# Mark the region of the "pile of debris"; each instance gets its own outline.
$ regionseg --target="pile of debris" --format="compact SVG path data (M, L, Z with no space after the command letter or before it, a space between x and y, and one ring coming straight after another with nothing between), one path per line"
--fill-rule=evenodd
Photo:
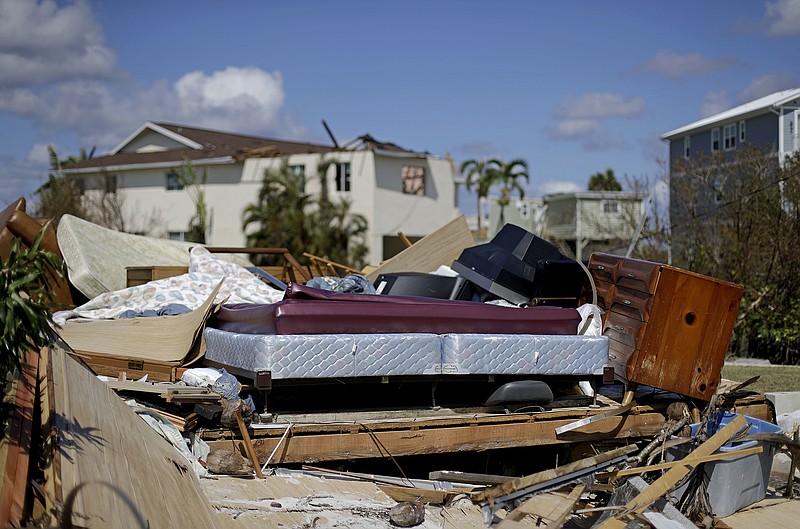
M586 266L568 259L543 239L509 225L489 244L476 246L463 218L456 219L376 268L353 274L354 270L312 256L312 267L303 267L285 249L267 249L285 259L283 266L249 271L248 249L225 249L225 261L209 250L110 232L69 217L44 243L66 262L70 277L55 285L56 297L68 310L55 313L54 339L48 349L28 352L4 400L10 413L0 456L5 475L0 493L0 525L111 527L510 527L535 524L550 527L740 527L751 526L753 513L771 527L770 515L800 514L797 501L782 502L778 508L744 509L765 500L774 451L785 448L794 456L799 446L776 427L770 403L741 384L720 385L720 375L742 287L661 264L596 253ZM24 214L24 200L0 213L2 244L14 238L28 245L42 224Z

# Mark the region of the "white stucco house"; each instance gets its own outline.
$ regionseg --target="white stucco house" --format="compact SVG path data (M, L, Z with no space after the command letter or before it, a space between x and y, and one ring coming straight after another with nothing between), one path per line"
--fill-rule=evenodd
M364 216L368 222L369 262L375 264L397 253L404 246L397 235L400 231L412 241L433 231L458 216L453 168L451 162L428 153L408 150L364 135L343 147L288 141L148 121L132 133L108 154L66 166L62 171L89 189L101 181L108 191L118 193L125 208L124 214L133 220L147 218L158 219L155 233L177 239L185 238L195 209L188 191L179 186L176 171L187 157L199 175L207 171L206 196L209 215L207 243L216 246L245 246L246 237L242 229L242 213L247 205L256 201L265 169L278 167L286 156L291 169L305 175L309 194L319 192L317 166L323 156L335 160L327 176L330 198L347 197L352 203L351 210ZM289 249L300 254L303 249Z

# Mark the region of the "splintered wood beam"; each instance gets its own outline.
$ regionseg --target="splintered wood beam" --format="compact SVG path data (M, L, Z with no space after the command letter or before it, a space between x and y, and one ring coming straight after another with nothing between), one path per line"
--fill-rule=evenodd
M555 481L568 475L575 474L608 465L615 460L631 453L637 449L634 445L629 445L557 467L519 478L511 482L500 484L475 493L472 501L479 502L491 502L525 490L535 486Z
M632 516L640 515L651 505L665 494L687 474L695 468L701 458L710 455L717 450L748 424L744 416L738 415L726 425L693 451L677 466L673 467L625 505L621 513L604 521L597 529L621 529L625 527Z
M524 501L521 505L509 513L507 517L499 524L498 529L510 529L515 526L529 527L518 523L528 516L532 516L546 520L548 529L560 529L587 487L583 483L574 487L570 493L556 492L537 494Z
M368 431L355 425L352 433L319 433L297 434L293 429L293 434L285 440L273 458L274 464L291 463L312 463L321 461L444 453L559 444L570 442L633 438L657 435L664 423L664 416L653 412L609 418L599 423L586 426L581 432L556 437L554 428L572 422L572 419L517 422L498 424L480 424L477 419L475 424L450 427L435 427L425 428L419 423L416 429L378 430ZM278 437L253 439L253 445L260 458L266 459L280 441ZM220 448L230 449L230 440L206 441L212 450Z

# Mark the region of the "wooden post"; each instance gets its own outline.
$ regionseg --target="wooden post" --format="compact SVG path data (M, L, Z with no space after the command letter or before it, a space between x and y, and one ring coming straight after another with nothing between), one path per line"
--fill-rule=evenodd
M236 409L235 415L245 446L247 452L254 467L256 475L260 479L264 479L259 462L245 424L241 416L240 410Z

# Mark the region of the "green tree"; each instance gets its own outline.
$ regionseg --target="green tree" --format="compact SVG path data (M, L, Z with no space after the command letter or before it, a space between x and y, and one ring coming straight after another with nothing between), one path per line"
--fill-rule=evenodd
M195 207L195 213L189 223L189 236L187 240L205 245L208 226L207 213L208 208L206 200L206 186L208 178L208 169L204 168L202 174L198 177L197 172L194 166L188 158L184 156L181 167L176 171L179 183L188 193Z
M248 246L275 247L286 247L293 253L306 252L357 268L362 267L367 253L366 236L368 228L366 218L351 211L352 203L347 199L331 200L328 191L327 173L334 161L323 157L318 165L317 174L320 181L320 192L316 197L306 193L303 185L305 177L292 172L287 159L283 159L279 168L266 170L257 202L246 206L243 218L243 229L250 232L247 236Z
M65 176L62 171L65 164L69 164L90 159L94 156L95 147L88 152L83 148L80 149L80 158L71 155L64 159L60 158L52 145L47 145L50 167L48 175L48 180L33 193L38 196L37 212L40 216L52 219L56 226L62 216L67 214L82 218L88 218L89 214L84 199L84 190L75 179Z
M622 191L622 187L615 175L613 169L608 168L602 173L598 172L591 176L588 183L588 191Z
M265 170L261 188L256 202L248 205L243 213L243 228L247 233L247 245L254 247L284 247L293 252L301 251L305 246L310 225L307 215L311 197L301 188L300 179L290 168L288 158L284 158L278 168L269 168Z
M670 213L673 262L677 265L707 275L741 284L745 289L735 336L737 348L756 356L780 363L800 364L800 303L796 300L800 287L800 199L800 157L789 158L781 166L773 153L763 151L753 146L740 146L725 160L721 154L674 163L671 169L670 193L671 197Z
M341 198L337 201L332 201L329 196L328 173L330 167L334 166L335 162L332 158L321 157L317 167L317 173L320 184L320 192L315 201L315 207L311 214L311 225L308 252L332 261L348 265L360 269L364 264L368 249L365 238L368 230L368 224L365 216L351 212L352 203L349 199Z
M482 220L481 208L482 200L487 197L491 187L495 182L489 172L492 169L502 167L502 162L497 159L483 160L469 160L465 161L461 164L459 172L465 176L466 189L471 192L475 187L477 195L477 230L480 235L482 232Z
M507 163L503 163L497 168L493 167L487 170L487 178L493 183L498 183L501 187L500 191L501 195L498 199L498 203L500 210L499 224L498 228L503 226L504 222L504 210L509 205L513 191L517 191L519 195L520 199L524 198L524 187L520 184L519 179L523 178L527 183L529 179L528 166L526 161L522 159L515 159Z

